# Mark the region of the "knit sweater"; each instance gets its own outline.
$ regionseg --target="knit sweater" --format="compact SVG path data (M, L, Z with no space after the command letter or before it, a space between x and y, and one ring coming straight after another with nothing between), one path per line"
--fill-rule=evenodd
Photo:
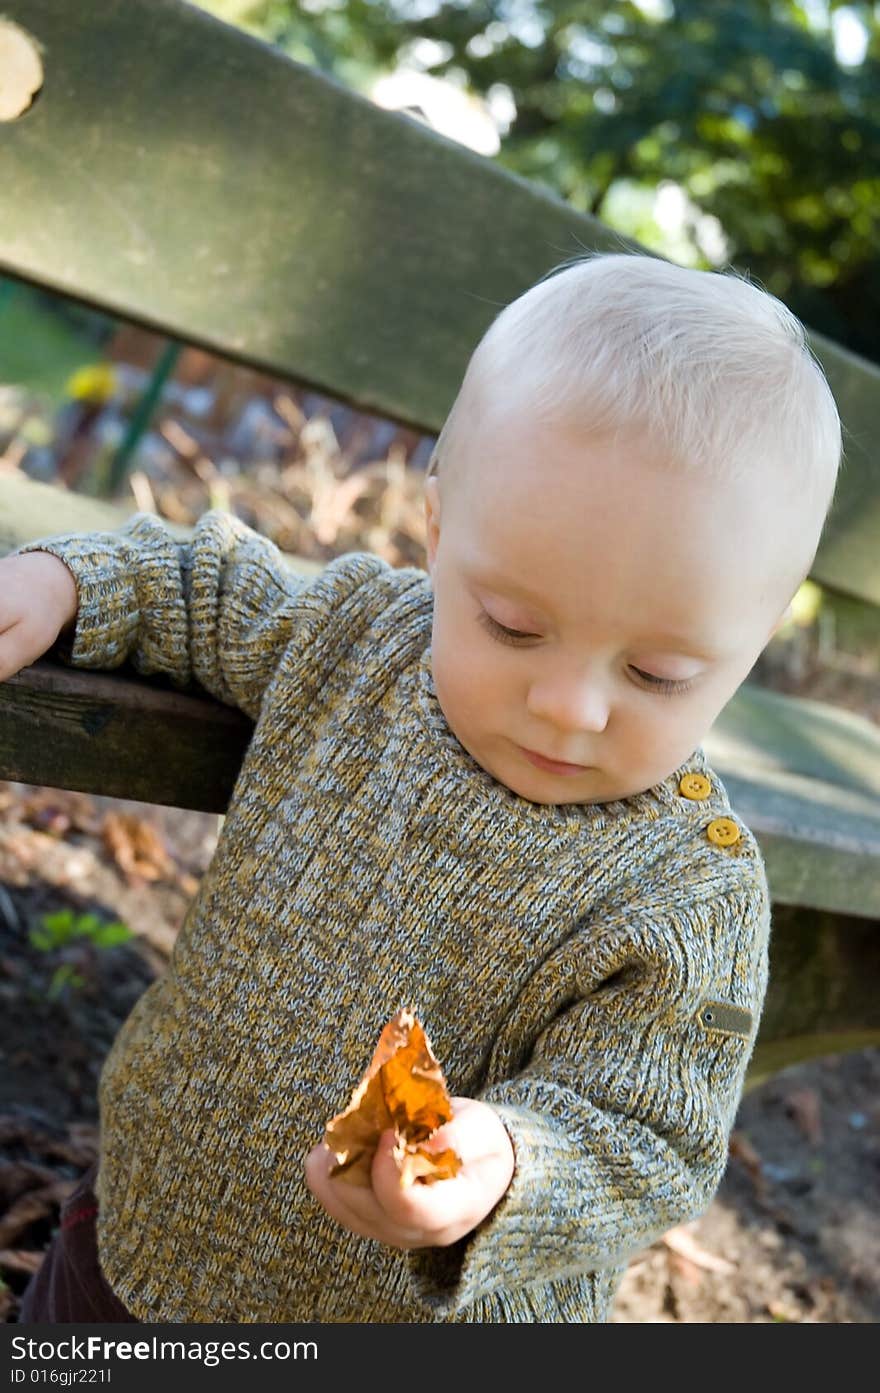
M256 721L213 859L187 912L166 972L139 999L112 1046L100 1077L99 1259L112 1288L143 1322L606 1322L629 1258L672 1226L706 1211L718 1186L766 989L770 901L762 855L700 747L664 781L630 798L602 804L535 805L492 778L454 737L436 697L431 668L432 594L428 574L359 551L332 561L314 578L292 574L273 545L229 514L208 511L183 544L156 517L136 513L119 531L52 538L20 549L51 551L73 571L80 599L76 629L58 655L79 668L132 667L203 688ZM304 1158L362 1077L383 1024L404 1005L422 1020L452 1092L494 1106L512 1141L515 1168L509 1188L481 1224L454 1245L401 1251L351 1233L327 1215L304 1184Z

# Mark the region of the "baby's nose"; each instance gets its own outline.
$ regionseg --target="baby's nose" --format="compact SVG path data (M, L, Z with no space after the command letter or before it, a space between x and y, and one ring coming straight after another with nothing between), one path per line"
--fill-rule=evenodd
M528 711L535 717L565 733L591 732L600 733L606 728L610 712L609 698L596 674L570 672L545 675L541 681L531 683L527 702Z

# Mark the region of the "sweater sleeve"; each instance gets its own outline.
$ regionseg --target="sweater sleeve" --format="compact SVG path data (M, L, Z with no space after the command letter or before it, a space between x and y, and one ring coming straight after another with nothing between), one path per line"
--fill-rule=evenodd
M602 923L602 977L576 989L576 953L561 976L563 1002L535 1039L526 1063L514 1077L489 1085L478 1096L495 1107L512 1141L516 1167L507 1193L476 1229L451 1246L413 1250L406 1256L411 1283L436 1320L469 1319L466 1308L476 1301L481 1320L507 1320L518 1290L626 1265L630 1257L674 1226L706 1211L727 1167L728 1142L754 1043L766 987L769 898L765 880L695 904L676 906L663 921L643 910ZM584 959L595 959L595 927Z
M61 638L52 651L60 660L75 667L113 669L128 661L141 675L162 674L180 689L195 681L223 703L237 706L256 720L263 694L304 611L310 577L298 575L285 565L279 548L231 514L213 509L200 517L189 540L178 542L157 516L136 512L116 531L70 534L37 541L17 549L21 552L46 551L63 561L74 576L79 601L75 629Z

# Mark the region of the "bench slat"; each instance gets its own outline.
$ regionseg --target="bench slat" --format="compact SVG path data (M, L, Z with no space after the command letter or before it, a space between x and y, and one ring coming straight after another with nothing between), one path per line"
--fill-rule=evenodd
M45 84L32 109L17 121L0 124L0 186L8 215L0 219L0 268L429 432L437 433L457 391L468 357L496 313L557 262L587 249L619 250L638 245L567 205L564 200L405 116L393 113L180 0L5 0L3 11L44 44ZM849 432L847 462L813 571L816 580L880 604L880 572L874 563L880 526L880 370L815 333L811 341L831 380Z
M74 670L43 659L0 686L0 772L14 780L224 813L253 726L244 716L205 695L176 692L150 678L133 680L130 675ZM880 802L827 782L762 770L756 761L748 771L715 764L735 809L754 832L764 853L773 900L855 915L880 916ZM788 698L789 719L797 721L798 701Z
M218 813L225 811L254 726L243 714L210 698L166 690L113 673L81 672L43 660L0 684L0 769L2 776L15 781Z

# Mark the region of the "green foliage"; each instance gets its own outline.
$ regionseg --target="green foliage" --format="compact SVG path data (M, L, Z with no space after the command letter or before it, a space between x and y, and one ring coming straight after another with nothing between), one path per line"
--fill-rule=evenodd
M122 944L133 937L132 931L121 921L105 922L93 913L76 914L71 908L41 916L38 925L30 928L28 935L30 944L41 952L48 954L75 944L85 948L87 955ZM45 994L51 1002L57 1000L67 992L76 992L86 985L88 978L70 962L61 962L54 970Z
M42 916L37 926L30 929L28 937L32 945L42 952L50 952L67 945L75 939L87 939L95 948L106 948L115 946L133 937L132 931L120 921L103 922L95 914L89 913L78 915L70 908Z
M60 405L65 398L65 385L70 375L85 362L95 357L94 335L83 311L77 306L78 316L73 315L65 303L31 287L0 277L0 383L21 383L51 406Z
M86 978L75 970L70 964L61 964L54 971L47 990L47 996L49 1000L57 1000L68 988L74 991L81 989L86 983Z
M880 8L866 0L622 0L542 0L512 6L509 0L304 0L197 0L202 6L360 91L399 65L421 67L435 77L450 77L487 99L499 88L510 94L516 112L496 160L514 172L547 186L575 206L672 259L706 268L733 264L785 301L808 325L865 356L880 359ZM672 231L660 212L646 218L643 189L659 190L669 181L685 195L684 228ZM836 51L833 24L840 18L861 25L867 46L857 62ZM635 200L620 196L627 188L640 192Z

